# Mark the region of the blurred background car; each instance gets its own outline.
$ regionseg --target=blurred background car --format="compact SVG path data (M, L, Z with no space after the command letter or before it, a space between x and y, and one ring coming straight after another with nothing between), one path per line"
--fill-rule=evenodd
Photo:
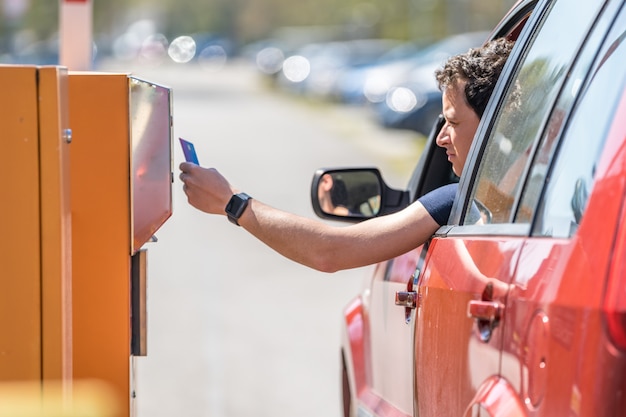
M400 42L396 40L382 39L357 39L359 40L339 41L307 44L285 59L279 79L279 86L288 91L320 99L330 99L334 94L333 89L336 84L336 79L344 68L356 68L372 64L394 47L398 46Z
M448 57L464 52L473 47L480 46L488 36L488 32L471 32L455 35L445 38L425 48L409 59L405 67L393 66L383 67L381 72L372 72L371 77L364 86L364 94L370 103L376 119L385 127L392 128L413 130L424 135L428 134L434 122L441 111L441 95L434 77L434 73Z
M382 89L386 89L385 86L388 79L394 79L402 73L407 71L411 66L414 59L418 56L423 45L417 42L405 42L393 48L375 61L368 64L344 68L339 71L334 88L334 93L332 97L337 102L348 104L366 104L368 94L374 94Z

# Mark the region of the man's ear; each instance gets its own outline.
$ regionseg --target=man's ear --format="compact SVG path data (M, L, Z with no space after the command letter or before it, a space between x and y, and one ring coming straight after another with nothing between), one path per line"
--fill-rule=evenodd
M331 176L327 174L323 175L320 179L319 187L321 188L325 191L329 191L332 189L333 183Z

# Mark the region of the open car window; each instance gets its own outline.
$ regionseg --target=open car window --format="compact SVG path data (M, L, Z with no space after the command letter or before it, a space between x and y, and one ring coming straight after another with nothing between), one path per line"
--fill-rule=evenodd
M452 167L448 159L445 149L436 145L435 141L438 133L444 123L443 115L439 115L438 119L434 124L426 143L424 151L411 177L407 187L410 194L410 201L413 202L423 195L435 189L448 184L459 181L459 177L453 172ZM490 39L505 37L514 41L519 37L521 31L527 22L531 14L536 2L531 2L517 9L501 21L491 34Z

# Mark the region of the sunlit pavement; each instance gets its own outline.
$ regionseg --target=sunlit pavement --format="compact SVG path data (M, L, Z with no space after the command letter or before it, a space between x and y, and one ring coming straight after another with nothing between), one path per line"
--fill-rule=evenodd
M175 141L175 180L173 186L174 214L157 234L158 242L148 244L148 357L136 358L137 416L142 417L200 416L221 417L320 417L340 417L339 349L342 309L360 290L372 271L371 267L325 275L282 258L221 216L208 216L188 206L177 177L182 154ZM377 127L361 110L322 105L272 92L249 64L232 64L215 73L193 65L140 66L121 63L105 63L99 70L130 72L139 77L173 88L174 138L181 136L195 143L201 165L218 167L234 185L264 202L309 217L314 217L310 204L310 181L315 168L327 166L380 166L388 183L403 187L420 150L414 133L390 132Z

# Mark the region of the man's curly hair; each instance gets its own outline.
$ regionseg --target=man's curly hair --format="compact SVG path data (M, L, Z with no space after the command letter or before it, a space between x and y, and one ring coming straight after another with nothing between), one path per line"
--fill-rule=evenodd
M465 88L465 97L468 104L475 112L481 118L500 74L513 46L514 42L502 37L488 42L480 48L472 48L466 53L454 56L448 59L442 68L438 69L435 74L439 88L442 92L448 87L460 81L467 81Z

